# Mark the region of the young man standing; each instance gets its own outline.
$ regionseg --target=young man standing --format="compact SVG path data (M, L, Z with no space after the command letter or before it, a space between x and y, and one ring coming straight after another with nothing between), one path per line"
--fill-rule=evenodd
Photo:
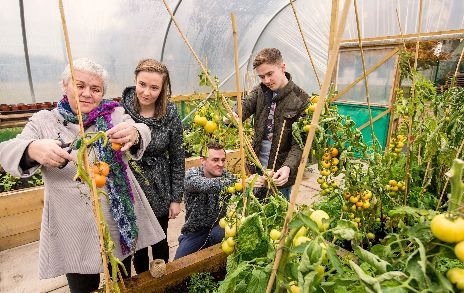
M291 188L295 181L298 167L302 153L301 149L292 137L292 124L303 114L309 102L310 96L292 81L291 76L286 70L286 66L279 50L275 48L265 48L258 53L253 62L253 67L261 81L242 102L244 121L254 114L254 127L255 135L252 142L253 148L264 168L270 169L274 167L273 180L285 197L289 199ZM257 182L257 187L265 183L262 176ZM280 148L277 149L280 137Z
M225 216L227 199L221 192L228 186L234 183L236 179L231 173L224 169L226 158L226 154L222 145L212 142L207 145L208 151L207 157L201 157L201 166L191 168L186 171L184 186L184 200L186 208L186 220L184 225L181 230L181 234L179 238L179 245L174 259L176 259L195 252L199 250L221 242L224 237L224 229L221 228L218 223L221 218Z

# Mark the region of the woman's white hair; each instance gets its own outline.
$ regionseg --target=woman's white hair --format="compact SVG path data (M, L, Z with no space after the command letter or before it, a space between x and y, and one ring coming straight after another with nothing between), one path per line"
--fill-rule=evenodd
M87 58L80 58L73 61L73 66L75 71L79 71L89 73L97 76L101 78L103 82L103 95L106 91L108 74L102 65L98 64L95 62ZM62 73L62 77L61 84L64 88L68 83L71 77L70 65L68 64Z

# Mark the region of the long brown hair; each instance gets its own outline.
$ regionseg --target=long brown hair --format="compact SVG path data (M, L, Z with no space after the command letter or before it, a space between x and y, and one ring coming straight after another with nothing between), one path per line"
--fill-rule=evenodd
M136 79L140 72L154 72L158 73L162 76L163 80L162 87L160 94L155 103L154 117L157 118L163 117L166 113L167 109L167 103L171 96L171 85L170 81L169 72L166 66L160 62L156 60L152 59L142 59L138 64L134 72ZM137 97L134 101L135 110L140 111L140 107Z

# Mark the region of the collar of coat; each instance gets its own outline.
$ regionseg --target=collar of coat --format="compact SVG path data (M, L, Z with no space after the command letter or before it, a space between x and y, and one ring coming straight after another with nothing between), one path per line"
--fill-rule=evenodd
M278 94L271 98L273 102L277 102L280 100L281 100L291 92L292 92L293 89L295 85L293 81L292 82L291 74L287 72L285 72L285 74L288 80L288 82L286 86L278 91L277 93ZM270 94L272 93L271 89L270 89L262 83L260 85L262 89L263 93L265 93L265 95Z

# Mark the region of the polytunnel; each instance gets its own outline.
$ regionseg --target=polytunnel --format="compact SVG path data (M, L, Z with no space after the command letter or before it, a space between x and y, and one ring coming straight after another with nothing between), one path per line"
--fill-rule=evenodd
M111 0L95 1L84 0L80 1L63 1L73 57L89 57L103 64L109 72L110 78L107 97L118 97L124 87L133 83L133 70L138 60L149 57L161 60L170 70L174 94L188 94L196 91L203 92L209 90L199 86L198 75L200 68L174 26L162 1L137 1ZM212 74L218 77L223 91L235 91L234 72L234 53L230 12L236 14L239 49L240 77L245 90L249 90L256 79L244 77L253 75L250 61L255 53L265 47L277 47L283 52L288 71L292 73L293 79L308 92L318 92L319 86L304 46L290 2L279 0L238 1L168 0L167 3L193 48ZM22 1L4 0L2 4L0 26L1 45L0 50L0 103L56 101L61 91L57 84L67 59L61 21L57 2L36 0ZM377 38L416 34L418 30L419 7L422 2L421 34L425 36L437 34L462 34L464 25L464 3L459 0L393 0L381 1L363 0L358 2L362 38ZM298 0L293 3L319 78L323 79L327 61L332 7L332 1ZM345 41L357 42L357 31L354 11L351 7L343 37ZM344 1L336 1L341 7Z

